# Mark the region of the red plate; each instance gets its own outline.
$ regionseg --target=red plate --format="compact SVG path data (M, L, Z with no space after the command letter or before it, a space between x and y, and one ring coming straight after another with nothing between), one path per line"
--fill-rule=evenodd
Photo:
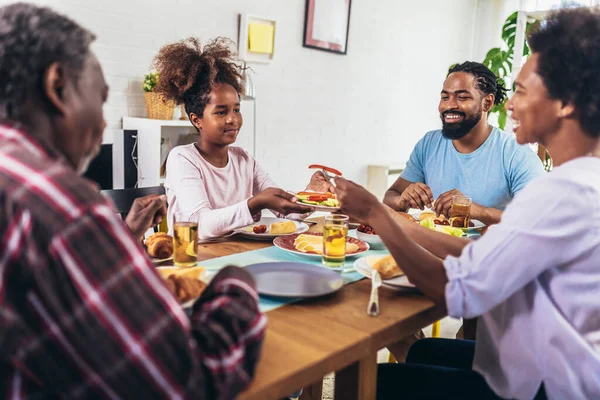
M293 235L279 236L273 240L274 245L284 250L298 254L302 255L313 256L322 256L315 252L301 252L295 248L294 243L296 239L301 234L291 234ZM359 254L369 250L369 244L353 237L347 236L347 242L356 244L358 246L358 250L345 254L348 256ZM320 236L324 235L321 233L314 233L302 233L305 235Z

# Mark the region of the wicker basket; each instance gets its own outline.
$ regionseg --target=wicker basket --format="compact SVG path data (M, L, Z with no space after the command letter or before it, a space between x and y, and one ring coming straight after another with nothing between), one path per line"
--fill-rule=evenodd
M169 120L173 119L175 107L175 103L172 101L163 101L163 97L160 93L152 92L145 92L146 108L147 108L148 118L152 119L156 119Z
M187 120L189 119L187 114L185 110L185 106L186 105L182 104L180 106L180 115L179 120Z

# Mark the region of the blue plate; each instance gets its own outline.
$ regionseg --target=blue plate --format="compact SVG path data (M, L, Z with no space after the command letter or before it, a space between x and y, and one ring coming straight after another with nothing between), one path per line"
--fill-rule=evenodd
M250 265L245 268L255 279L259 294L278 297L307 298L322 296L332 293L342 288L344 283L343 279L339 273L331 270L310 264L293 262L270 262L268 263L259 263Z

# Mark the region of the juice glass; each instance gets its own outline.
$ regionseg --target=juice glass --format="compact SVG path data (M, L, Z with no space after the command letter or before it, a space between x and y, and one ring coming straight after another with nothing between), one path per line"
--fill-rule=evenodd
M450 226L462 228L468 228L469 225L471 205L471 198L464 196L456 195L452 197L452 203L450 211Z
M194 222L175 222L173 228L173 240L174 260L174 264L178 266L194 266L197 262L197 236L198 224Z
M333 214L325 217L325 223L323 233L323 252L322 261L323 265L331 267L340 267L344 265L346 252L346 240L348 232L348 223L349 217L341 214Z

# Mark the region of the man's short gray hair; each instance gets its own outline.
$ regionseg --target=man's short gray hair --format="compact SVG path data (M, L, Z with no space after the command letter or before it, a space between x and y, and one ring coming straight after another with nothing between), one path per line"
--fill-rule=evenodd
M44 72L54 62L62 63L72 74L72 78L77 79L83 67L85 59L89 52L89 46L95 39L95 35L72 20L48 8L25 3L16 3L0 8L0 122L14 122L24 101L42 90Z

